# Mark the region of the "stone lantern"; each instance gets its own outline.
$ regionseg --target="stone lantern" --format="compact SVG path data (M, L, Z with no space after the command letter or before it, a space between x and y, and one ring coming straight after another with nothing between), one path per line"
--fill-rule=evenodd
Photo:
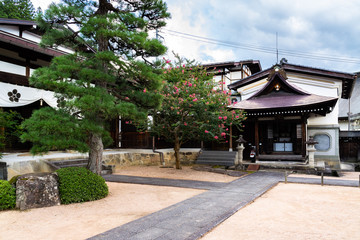
M315 166L314 154L316 150L314 145L319 143L313 139L313 136L309 136L309 140L304 143L308 145L307 150L309 154L309 166L312 168L316 167Z
M243 135L239 135L239 137L236 141L238 144L237 148L238 152L238 155L236 160L235 161L235 166L239 166L238 165L242 166L243 160L243 151L245 147L244 148L244 143L248 142L245 139L244 141Z

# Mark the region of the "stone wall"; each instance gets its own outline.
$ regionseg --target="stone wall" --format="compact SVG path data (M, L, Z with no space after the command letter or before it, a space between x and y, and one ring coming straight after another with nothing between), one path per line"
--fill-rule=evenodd
M160 158L160 154L151 152L119 152L119 153L104 155L103 158L103 163L106 165L113 165L115 169L112 170L116 172L116 169L124 166L141 165L161 165ZM180 152L181 164L186 165L193 164L197 158L198 154L199 154L199 150L185 150ZM164 157L165 165L170 166L174 166L175 162L174 150L167 150L162 152Z

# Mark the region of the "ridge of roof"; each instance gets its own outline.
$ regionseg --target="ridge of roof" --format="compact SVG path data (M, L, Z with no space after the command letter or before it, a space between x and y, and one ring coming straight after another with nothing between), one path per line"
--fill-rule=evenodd
M0 18L0 24L13 25L36 25L38 24L34 21L28 20L14 19L4 18Z

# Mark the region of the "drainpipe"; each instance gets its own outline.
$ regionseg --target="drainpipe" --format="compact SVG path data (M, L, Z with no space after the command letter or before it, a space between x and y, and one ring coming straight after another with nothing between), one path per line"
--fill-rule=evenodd
M152 149L154 153L159 153L160 159L160 161L161 165L165 166L165 164L163 152L157 151L155 149L155 136L153 136L152 139Z

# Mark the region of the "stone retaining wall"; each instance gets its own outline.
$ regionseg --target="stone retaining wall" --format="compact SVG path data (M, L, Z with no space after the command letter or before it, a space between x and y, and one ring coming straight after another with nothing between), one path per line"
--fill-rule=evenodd
M142 152L137 153L133 152L134 153L120 153L104 155L103 158L103 163L106 165L114 165L115 167L114 171L116 172L116 169L124 166L141 165L161 165L160 158L160 153L140 153ZM186 165L193 164L197 158L199 153L198 149L193 151L181 151L180 154L181 164ZM170 166L175 165L175 160L174 151L164 151L163 153L164 157L165 165Z

